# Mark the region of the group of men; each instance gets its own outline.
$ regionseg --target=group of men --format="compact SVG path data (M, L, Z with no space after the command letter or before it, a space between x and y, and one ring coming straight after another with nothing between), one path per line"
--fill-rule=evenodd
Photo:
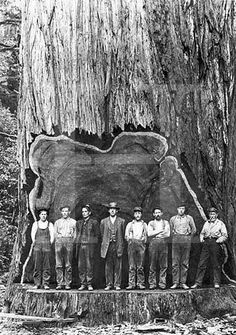
M186 290L190 288L186 285L189 266L189 260L192 238L197 231L192 216L186 214L186 204L177 205L177 215L171 217L170 222L162 218L163 212L161 208L157 207L153 209L153 219L147 224L142 220L142 207L134 207L133 212L133 220L125 226L125 220L118 216L119 207L114 201L108 205L109 216L101 221L100 226L97 220L93 218L90 206L86 205L82 207L82 219L77 221L70 217L70 206L61 206L61 217L53 224L47 221L47 210L43 209L39 210L39 221L33 223L31 233L32 241L34 245L34 258L35 262L33 275L36 288L49 289L50 272L50 261L51 245L55 242L56 275L57 285L56 289L70 289L72 280L72 262L74 243L76 247L76 258L78 262L78 270L80 282L79 290L93 290L94 268L94 262L96 246L101 243L100 255L105 261L105 277L106 283L105 290L121 290L122 257L126 240L128 245L129 279L127 290L138 289L145 289L144 265L145 251L148 244L150 265L148 280L150 289L165 289L168 263L168 241L172 236L172 284L171 289L182 288ZM219 288L221 281L221 265L220 261L221 245L227 238L227 232L225 224L218 217L217 208L209 208L209 218L204 224L200 234L200 242L203 244L194 285L191 288L201 287L209 259L213 269L214 288Z

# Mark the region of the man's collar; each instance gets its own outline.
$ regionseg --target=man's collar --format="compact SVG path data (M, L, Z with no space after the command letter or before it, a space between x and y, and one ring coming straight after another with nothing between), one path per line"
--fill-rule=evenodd
M134 223L137 222L142 222L140 223L144 222L143 219L142 219L138 221L135 219L134 218L132 222Z
M181 215L177 214L176 216L179 218L183 218L186 217L186 214Z
M213 223L217 222L218 218L217 217L214 221L210 221L210 218L208 221L209 223Z
M46 223L44 224L48 223L48 220L44 221L39 220L38 222L43 224Z

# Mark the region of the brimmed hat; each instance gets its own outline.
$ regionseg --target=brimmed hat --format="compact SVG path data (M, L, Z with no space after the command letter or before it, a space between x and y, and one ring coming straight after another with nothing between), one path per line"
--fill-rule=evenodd
M216 213L217 215L218 211L215 207L211 207L208 209L208 213Z
M137 206L135 208L134 206L133 212L141 212L142 214L143 210L141 207Z
M107 207L109 209L113 208L119 210L120 208L120 206L119 208L116 202L110 202Z

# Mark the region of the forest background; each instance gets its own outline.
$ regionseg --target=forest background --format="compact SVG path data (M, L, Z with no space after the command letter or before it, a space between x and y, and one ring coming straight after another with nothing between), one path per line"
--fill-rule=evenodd
M0 0L0 251L0 282L5 283L11 259L15 235L17 229L18 187L18 172L19 168L17 160L17 104L19 88L19 80L20 74L19 59L20 26L21 20L20 5L20 1L10 0Z

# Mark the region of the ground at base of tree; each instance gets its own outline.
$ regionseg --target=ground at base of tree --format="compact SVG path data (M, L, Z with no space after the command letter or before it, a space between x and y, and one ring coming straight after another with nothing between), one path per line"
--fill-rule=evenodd
M224 317L220 318L205 319L199 316L195 321L184 325L178 323L168 322L168 321L164 323L158 322L150 324L146 324L141 326L135 325L131 325L127 323L116 325L93 327L84 327L82 323L78 322L71 325L62 327L53 325L45 327L44 325L36 326L24 325L22 322L0 321L0 335L28 335L32 334L43 335L88 335L119 335L123 334L126 335L153 334L166 335L170 334L187 335L197 335L212 334L216 335L231 334L236 334L236 321L234 316L225 315ZM161 325L164 325L163 330L161 330ZM156 325L159 330L154 330Z

